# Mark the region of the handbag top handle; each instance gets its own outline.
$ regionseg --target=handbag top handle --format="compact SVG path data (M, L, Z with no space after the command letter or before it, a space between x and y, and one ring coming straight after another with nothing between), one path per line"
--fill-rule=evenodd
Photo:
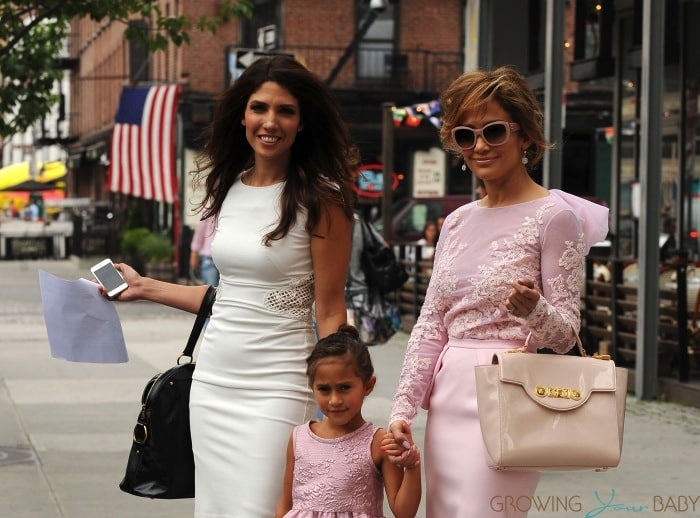
M183 351L177 359L177 364L180 365L182 357L189 357L189 364L193 360L192 356L197 342L205 323L211 312L212 307L216 297L216 288L209 286L205 294L200 307L198 311L196 319L186 345Z
M578 349L581 357L586 357L588 356L579 336L576 332L576 340ZM527 337L525 343L523 347L509 352L524 352L528 350L529 343L532 333L530 332ZM592 356L597 359L610 359L609 355L599 355L597 352Z

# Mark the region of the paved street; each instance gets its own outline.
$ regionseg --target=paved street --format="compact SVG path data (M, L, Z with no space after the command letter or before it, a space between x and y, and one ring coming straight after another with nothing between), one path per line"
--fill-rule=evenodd
M38 268L67 279L90 278L89 262L69 261L46 261L0 262L0 518L86 518L114 518L191 517L192 501L152 501L125 494L116 487L123 474L143 385L151 375L172 365L182 348L194 317L146 302L117 305L131 358L128 363L115 365L70 363L50 357L38 285ZM629 397L623 458L620 468L608 472L553 473L544 475L534 499L508 502L494 494L494 507L507 504L531 508L530 517L659 516L700 516L700 486L697 469L700 459L700 409L659 402L642 402ZM371 348L379 381L366 406L365 417L385 426L408 335L399 332L389 343ZM416 422L415 432L419 439L424 432L424 412ZM481 461L482 452L474 451L475 462Z

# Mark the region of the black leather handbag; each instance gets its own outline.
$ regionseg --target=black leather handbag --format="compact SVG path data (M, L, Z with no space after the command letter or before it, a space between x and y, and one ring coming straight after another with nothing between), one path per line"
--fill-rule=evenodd
M209 315L216 295L215 288L209 287L200 308L185 348L177 361L177 365L151 378L145 386L141 401L141 407L133 433L133 440L124 477L119 486L121 490L137 496L162 499L194 498L194 465L189 420L189 395L195 363L192 356L200 334Z
M364 273L369 290L375 290L383 294L399 289L408 279L409 275L404 265L398 261L391 247L386 244L367 221L362 219L363 246L361 257L361 266Z

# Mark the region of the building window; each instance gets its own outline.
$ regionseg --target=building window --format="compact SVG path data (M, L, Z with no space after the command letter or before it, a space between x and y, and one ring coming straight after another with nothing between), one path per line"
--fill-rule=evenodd
M613 15L611 2L604 0L577 0L576 5L576 11L575 46L574 51L576 60L584 60L611 56L611 49L612 19Z
M571 69L571 80L576 81L582 81L615 76L615 61L613 55L613 23L616 15L612 0L577 0L576 7L574 38L574 59ZM621 12L617 12L618 17Z
M150 81L149 58L149 52L147 44L139 40L133 39L129 41L129 80L133 83ZM131 29L145 32L149 29L145 20L134 20L129 22Z
M358 0L356 4L356 20L357 26L356 31L360 32L366 30L360 41L357 54L357 78L361 80L366 79L390 79L401 65L398 61L400 57L395 54L394 50L395 42L396 10L393 2L385 1L383 10L373 11L368 0ZM367 28L367 23L371 21L371 23Z
M588 12L584 22L585 32L584 59L596 57L600 54L600 11L602 7L597 1L592 7L588 6Z
M602 4L596 0L578 0L576 6L576 35L577 39L575 47L575 55L577 59L588 59L597 57L600 52L600 20L602 13Z
M241 18L241 45L243 48L258 49L258 30L271 25L280 26L280 0L254 0L253 14L251 19Z

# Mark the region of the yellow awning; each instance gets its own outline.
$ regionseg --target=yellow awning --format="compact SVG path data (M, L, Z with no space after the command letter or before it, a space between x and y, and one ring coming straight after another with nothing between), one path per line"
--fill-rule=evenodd
M22 183L31 179L30 173L29 162L20 162L22 163L13 164L0 169L0 190L7 190L14 186ZM54 161L43 163L37 163L38 176L34 180L44 183L55 181L63 177L68 173L66 167L61 161Z

